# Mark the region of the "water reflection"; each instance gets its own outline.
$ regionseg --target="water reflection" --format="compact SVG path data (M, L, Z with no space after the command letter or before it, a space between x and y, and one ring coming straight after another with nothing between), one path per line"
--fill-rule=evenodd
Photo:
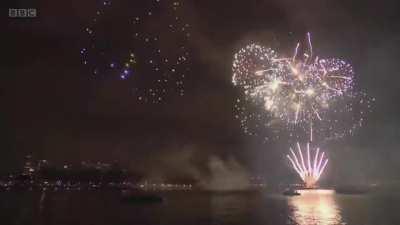
M344 224L341 217L339 208L335 200L335 195L334 191L330 190L301 190L301 196L292 197L288 200L289 206L293 209L292 214L290 218L297 224L302 225L333 225Z
M250 202L250 196L243 194L233 194L235 193L229 194L219 194L211 196L210 202L213 224L233 224L243 219L244 215L251 210Z

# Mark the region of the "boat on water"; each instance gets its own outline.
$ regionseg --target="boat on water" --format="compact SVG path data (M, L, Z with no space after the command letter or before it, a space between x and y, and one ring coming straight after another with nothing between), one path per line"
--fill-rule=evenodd
M283 195L288 196L297 196L301 195L297 190L293 189L286 189L283 193Z
M123 190L121 194L121 198L122 202L129 203L160 203L164 201L164 198L160 195L156 193L146 191L134 190Z

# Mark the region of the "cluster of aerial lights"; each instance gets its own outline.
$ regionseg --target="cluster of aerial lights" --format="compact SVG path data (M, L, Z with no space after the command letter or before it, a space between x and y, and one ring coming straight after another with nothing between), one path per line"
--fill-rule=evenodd
M241 49L234 55L232 83L243 91L243 96L237 99L235 106L236 118L239 119L244 132L251 135L257 135L259 130L267 127L276 129L281 123L286 130L291 131L289 135L299 139L300 130L306 131L311 138L314 132L324 138L338 138L351 133L362 124L364 113L370 109L373 99L367 98L365 94L354 91L354 73L351 65L343 60L334 58L324 59L313 55L310 34L307 34L308 50L300 57L299 50L300 44L297 44L292 57L280 57L275 50L253 43Z
M129 83L123 87L129 87L134 98L141 102L160 103L171 96L181 96L185 95L184 86L184 79L190 68L190 51L188 44L191 26L187 23L182 15L184 10L181 2L170 0L153 0L140 3L137 7L130 7L133 3L129 1L115 2L104 0L99 6L89 25L84 30L84 47L80 49L81 60L93 79L114 80Z

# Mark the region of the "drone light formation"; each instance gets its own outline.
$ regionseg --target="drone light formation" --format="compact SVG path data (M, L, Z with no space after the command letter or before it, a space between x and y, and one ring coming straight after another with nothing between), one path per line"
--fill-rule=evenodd
M190 51L188 44L191 34L191 28L184 16L185 12L182 2L175 0L148 0L140 7L131 7L131 1L121 1L101 0L95 14L84 29L80 54L82 63L87 69L91 79L120 83L121 87L128 88L133 97L139 102L148 103L160 103L172 96L181 96L185 95L184 84L185 77L190 70Z
M293 168L301 178L304 183L306 188L315 188L317 182L320 178L326 167L328 163L328 159L326 157L324 152L320 152L319 148L314 149L310 149L310 145L311 144L307 143L307 152L305 156L303 156L303 153L299 143L297 141L297 153L290 147L290 156L288 153L287 157L291 164ZM315 151L314 157L310 151Z

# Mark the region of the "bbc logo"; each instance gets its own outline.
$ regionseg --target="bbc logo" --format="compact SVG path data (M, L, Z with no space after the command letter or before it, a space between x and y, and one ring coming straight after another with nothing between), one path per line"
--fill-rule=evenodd
M17 9L15 8L11 9L10 7L9 12L9 17L12 18L33 18L37 17L37 10L33 8L23 9L21 8Z

